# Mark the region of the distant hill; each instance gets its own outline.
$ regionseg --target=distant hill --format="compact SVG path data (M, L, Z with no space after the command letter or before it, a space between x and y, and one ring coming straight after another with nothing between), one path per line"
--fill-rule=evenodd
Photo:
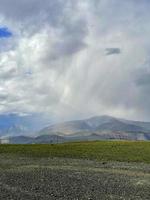
M22 125L15 124L7 127L2 127L4 128L0 127L0 136L11 136L18 135L27 134L29 131L30 130L26 127Z
M109 139L132 139L136 140L140 139L147 140L150 138L150 122L143 122L127 120L113 117L104 115L105 116L96 116L88 119L65 122L49 126L41 130L38 134L39 135L53 135L55 134L61 136L67 136L70 138L76 137L81 138L86 137L90 138Z
M9 143L14 144L29 144L33 143L33 138L25 136L15 136L13 137L14 136L8 138L9 142Z
M16 144L39 144L39 143L41 144L56 143L64 142L65 139L63 137L55 135L44 135L36 137L21 136L7 137L7 138L9 142L7 143Z
M62 137L57 135L42 135L44 136L39 136L33 139L33 143L37 144L40 143L46 143L44 144L49 143L60 143L65 141L65 138Z
M30 135L40 130L44 127L45 127L48 122L49 122L49 118L39 114L33 114L25 115L13 114L9 113L7 114L0 114L0 137L3 136L9 136L26 135Z
M71 121L58 124L54 125L52 125L41 130L40 133L45 134L58 133L64 135L64 134L67 135L75 133L75 132L86 131L92 130L92 128L85 122L87 121L82 120L79 120L75 121Z
M9 142L15 144L19 144L46 143L57 143L75 141L82 141L105 140L150 140L150 122L144 122L127 120L113 117L104 115L105 116L98 116L87 119L81 120L77 120L66 122L55 124L56 125L51 125L47 127L36 133L34 137L28 137L27 135L23 134L19 134L20 132L24 130L26 132L21 126L12 126L14 127L8 129L8 134L5 136L9 135ZM15 136L11 136L14 134L15 133ZM24 135L25 136L20 136L20 135ZM18 132L18 137L17 135ZM6 138L8 137L3 137Z

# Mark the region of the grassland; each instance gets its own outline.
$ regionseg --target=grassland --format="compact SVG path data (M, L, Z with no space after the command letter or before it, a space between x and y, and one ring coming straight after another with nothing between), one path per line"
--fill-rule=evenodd
M62 144L44 145L10 145L0 145L0 154L4 154L19 155L30 157L52 157L50 158L56 157L67 158L84 159L102 161L109 161L130 162L139 162L150 163L150 142L145 142L139 141L135 142L125 141L97 141L93 142L86 142L66 143Z

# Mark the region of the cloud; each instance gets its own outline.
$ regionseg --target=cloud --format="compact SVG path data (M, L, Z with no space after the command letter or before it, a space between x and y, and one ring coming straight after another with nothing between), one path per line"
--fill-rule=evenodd
M121 52L120 48L108 48L104 49L106 50L106 55L120 54Z
M68 0L64 1L60 0L45 0L44 3L40 0L14 0L12 6L8 0L0 0L0 25L7 25L13 34L13 37L1 40L0 55L0 113L42 113L51 116L51 119L66 119L87 117L93 115L107 114L136 119L150 119L149 97L149 64L145 64L149 58L149 37L150 31L149 16L150 18L149 10L150 4L145 1L139 5L133 0L121 2L117 0L112 1L106 0L99 1L95 0L91 1ZM145 103L145 99L148 99L148 103Z
M150 73L149 72L147 73L145 72L139 76L136 81L136 83L137 85L143 87L141 86L148 87L150 86Z

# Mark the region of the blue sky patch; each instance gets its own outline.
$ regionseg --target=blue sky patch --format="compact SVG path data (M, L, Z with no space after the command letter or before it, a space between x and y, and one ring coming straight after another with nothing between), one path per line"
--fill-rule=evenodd
M12 32L6 27L0 27L0 38L7 38L12 37Z

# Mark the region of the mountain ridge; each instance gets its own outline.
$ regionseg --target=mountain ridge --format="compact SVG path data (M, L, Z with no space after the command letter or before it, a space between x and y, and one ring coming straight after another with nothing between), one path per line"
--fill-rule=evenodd
M93 117L87 119L79 120L68 121L52 125L49 126L41 130L39 133L40 134L44 133L45 134L51 134L51 132L53 133L58 132L62 134L68 135L73 134L79 132L93 132L109 131L115 131L134 132L142 132L146 133L150 132L150 122L144 122L128 120L117 118L105 115L101 116L97 116Z
M101 115L103 116L96 116L89 118L80 120L76 120L68 121L51 125L44 128L37 132L34 136L30 137L26 135L10 137L9 138L10 143L22 143L26 144L31 143L55 143L75 141L83 141L88 140L86 141L101 140L150 140L150 122L145 122L128 120L105 115Z

